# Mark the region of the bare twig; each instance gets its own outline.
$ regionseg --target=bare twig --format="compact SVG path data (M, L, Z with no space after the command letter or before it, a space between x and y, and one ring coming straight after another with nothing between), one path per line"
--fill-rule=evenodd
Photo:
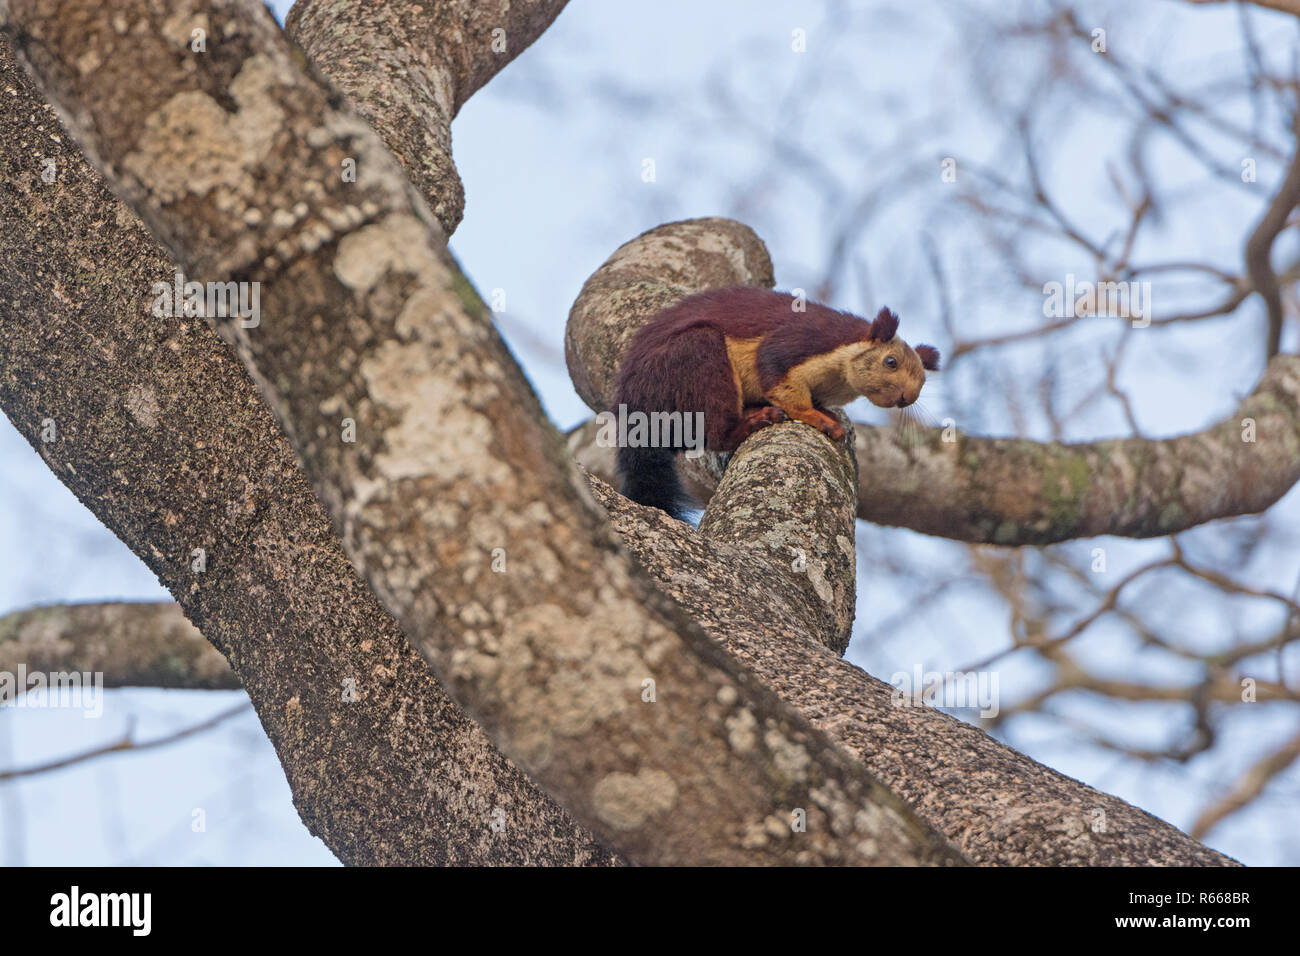
M134 736L134 721L128 722L128 728L121 738L108 744L41 764L8 770L0 770L0 782L42 774L62 769L110 754L129 752L138 752L163 747L214 728L237 715L251 711L251 704L246 700L201 722L162 736L147 740L136 740Z

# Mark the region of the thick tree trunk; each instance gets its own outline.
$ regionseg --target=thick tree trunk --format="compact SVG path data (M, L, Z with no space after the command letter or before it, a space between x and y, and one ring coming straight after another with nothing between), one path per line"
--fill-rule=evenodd
M346 863L610 863L614 858L506 760L443 691L390 616L356 576L273 417L239 364L201 318L151 316L152 283L174 281L175 268L132 214L111 195L14 62L9 38L0 36L0 140L5 174L0 180L0 406L60 479L153 570L205 636L229 658L280 758L304 824ZM57 179L45 184L41 175L44 158L53 159ZM505 811L505 832L491 829L497 807ZM344 680L356 682L356 701L344 698ZM205 570L195 572L196 549L202 549Z

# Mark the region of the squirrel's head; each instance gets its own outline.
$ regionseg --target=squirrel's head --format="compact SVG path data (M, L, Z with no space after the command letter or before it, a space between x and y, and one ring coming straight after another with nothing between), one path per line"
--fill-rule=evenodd
M879 407L906 407L916 401L926 379L925 370L938 371L940 354L933 346L919 345L914 349L896 335L899 320L891 310L882 308L872 323L870 338L864 342L862 348L851 353L845 373L849 386Z

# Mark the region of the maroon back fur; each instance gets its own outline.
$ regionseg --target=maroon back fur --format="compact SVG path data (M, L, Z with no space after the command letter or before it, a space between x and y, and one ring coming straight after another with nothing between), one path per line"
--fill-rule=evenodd
M622 359L615 403L625 402L629 409L695 411L718 402L703 402L696 396L703 385L726 393L728 405L736 405L734 385L729 374L721 381L706 383L694 381L691 367L698 358L673 347L674 341L690 330L708 329L734 339L749 339L767 335L757 359L761 387L767 388L779 381L790 368L809 358L845 344L871 338L874 326L859 317L812 302L803 302L803 311L795 311L796 298L788 294L754 287L733 287L711 290L682 299L653 318L634 335Z

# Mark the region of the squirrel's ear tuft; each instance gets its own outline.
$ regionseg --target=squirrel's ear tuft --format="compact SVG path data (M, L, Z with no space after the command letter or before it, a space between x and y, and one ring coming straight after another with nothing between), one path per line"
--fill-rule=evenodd
M924 369L931 371L939 371L940 353L935 347L928 345L917 345L915 350L922 363Z
M874 319L871 328L871 339L880 342L888 342L892 340L897 330L899 322L898 317L889 308L882 308Z

